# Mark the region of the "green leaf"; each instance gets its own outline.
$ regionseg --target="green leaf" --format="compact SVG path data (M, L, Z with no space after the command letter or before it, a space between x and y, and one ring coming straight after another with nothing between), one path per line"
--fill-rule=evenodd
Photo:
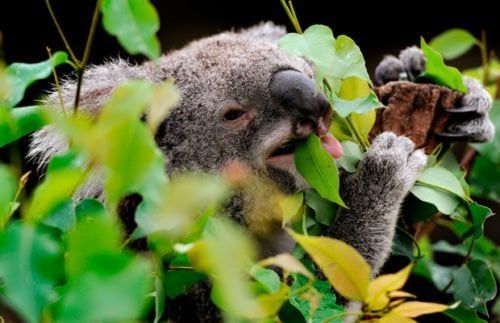
M75 208L75 214L78 221L79 221L88 217L94 217L98 218L101 217L108 217L107 211L104 206L100 201L93 199L84 199L78 203L78 204Z
M460 199L456 196L447 192L438 189L420 185L417 183L411 188L410 192L416 196L419 200L426 202L435 206L438 210L444 214L451 214L460 204Z
M364 114L376 108L382 107L382 104L378 100L377 96L371 91L367 97L350 100L344 100L338 97L334 94L332 94L333 107L338 114L342 117L345 117L352 113Z
M229 196L230 191L228 185L221 177L213 175L192 173L177 176L170 182L166 190L160 203L151 208L141 208L136 215L136 222L143 232L148 235L155 232L159 232L163 235L167 232L170 237L176 237L185 236L189 231L195 227L198 220L204 221L205 212L213 213L209 211L226 200ZM186 203L187 199L191 203Z
M478 239L483 236L484 230L484 223L486 219L494 214L490 208L486 207L474 202L468 206L472 220L472 227L468 231L463 234L462 239L463 240L472 235L474 239Z
M250 291L246 274L248 264L252 262L255 256L255 249L247 234L234 224L222 218L210 218L205 231L203 240L199 240L188 252L189 259L194 268L209 275L212 281L213 288L211 297L215 304L224 310L224 318L228 321L237 318L247 317L251 318L262 317L262 309Z
M500 163L495 164L488 158L481 155L478 155L474 160L469 179L471 192L474 195L491 199L500 203Z
M441 55L427 44L423 38L421 38L421 48L426 59L426 66L425 71L423 77L433 80L436 84L448 87L451 89L465 93L467 92L467 89L463 82L462 77L460 73L457 68L446 66Z
M61 241L48 230L19 222L9 224L5 232L0 232L0 275L2 283L1 298L5 301L28 322L42 322L42 312L47 305L58 298L56 287L62 283L64 278L63 251Z
M313 289L295 296L294 292L302 289L309 284L309 279L301 275L295 275L295 280L292 286L291 293L292 296L289 300L291 305L298 309L307 321L307 322L318 323L323 322L334 315L339 315L338 319L332 320L328 320L328 322L336 322L341 323L344 317L338 314L345 312L344 308L337 304L335 294L332 293L330 286L327 281L317 279L313 283ZM316 302L317 306L313 306L314 302Z
M476 311L468 308L465 306L461 305L455 308L447 310L443 313L452 319L457 323L484 323L488 322L478 317Z
M58 205L50 212L47 215L41 222L50 227L53 227L58 229L65 233L72 229L76 223L76 217L72 198L68 198L68 199L62 202Z
M2 188L0 191L0 230L3 229L8 220L10 216L13 201L15 197L18 185L16 178L13 175L11 171L6 165L0 164L0 181Z
M431 40L429 44L432 48L441 53L444 58L449 60L457 58L464 54L472 48L475 44L479 45L479 41L470 33L464 29L455 28L446 31L435 37Z
M65 52L59 51L53 54L49 59L39 63L30 64L24 63L14 63L8 66L6 69L8 84L8 96L5 98L0 98L0 102L3 101L7 107L13 107L19 103L23 99L25 91L31 84L38 80L47 78L52 72L55 67L68 61L68 56Z
M295 161L297 169L299 172L316 191L324 198L340 205L346 207L339 194L339 180L338 171L335 163L331 156L323 150L319 137L315 135L311 135L306 140L299 144L295 152Z
M62 202L71 197L78 185L83 181L85 173L84 168L84 162L82 158L73 151L69 151L63 155L53 157L48 166L46 175L43 181L35 190L27 216L28 219L33 220L43 219L50 211Z
M341 144L344 152L343 156L337 159L338 165L347 171L353 173L356 171L358 163L363 157L363 154L360 147L355 143L351 141L342 141Z
M182 294L186 293L197 283L207 278L207 276L194 270L173 269L165 272L164 277L164 282L163 284L165 293L169 298L173 299ZM169 268L173 268L178 267L183 268L190 267L191 265L186 255L184 254L175 254L174 258L169 264Z
M302 214L304 210L303 207L304 194L301 192L291 195L285 195L284 197L280 198L278 202L282 210L283 215L282 224L283 227L289 222Z
M92 259L102 254L117 253L120 249L121 234L117 225L110 217L103 218L101 217L86 217L78 222L76 228L68 234L67 240L66 271L69 278L72 279L76 278L87 270Z
M333 203L328 200L321 197L314 189L308 189L305 194L305 201L307 206L314 210L315 214L315 218L318 223L328 226L332 225L337 213L337 205Z
M463 266L456 270L453 274L454 298L461 301L466 306L477 310L481 313L488 315L486 307L486 302L494 298L497 290L496 285L491 269L486 262L476 259L475 259L468 262L466 266Z
M159 41L155 35L158 30L160 25L158 15L154 6L147 0L103 0L101 7L103 15L103 24L104 28L108 33L117 37L121 45L131 54L137 54L142 53L151 59L158 58L160 54L160 45Z
M133 256L126 252L95 255L89 259L85 270L72 279L64 289L60 303L60 311L55 318L55 322L84 321L90 322L95 321L136 321L144 314L147 293L151 293L153 284L151 263L145 258Z
M42 107L38 106L30 106L28 107L21 107L1 112L0 114L6 113L5 118L0 124L0 147L15 141L24 136L44 126L47 122L43 113Z
M280 278L275 270L265 268L258 265L254 265L250 271L251 276L269 293L275 293L279 292L281 284Z
M278 46L287 53L293 55L301 56L306 58L314 63L317 82L321 88L323 84L323 79L327 81L336 94L340 89L342 79L349 77L356 77L369 82L369 76L366 69L364 59L359 48L352 39L346 36L342 35L335 39L330 28L323 25L313 25L306 29L302 35L294 33L290 33L281 38L278 42Z
M155 301L155 316L153 322L154 323L159 323L164 312L165 308L166 301L165 296L165 290L163 284L163 282L160 276L162 274L158 273L162 269L158 269L155 273L155 280L154 285L155 289L154 293Z
M406 232L401 228L397 226L395 236L393 241L393 245L391 253L394 255L404 256L411 260L415 260L414 251L414 240L410 239L411 235L407 232Z
M459 197L467 203L473 202L463 189L461 182L456 178L454 174L447 169L442 167L431 167L424 170L417 180L417 184L424 185L428 187L436 188L455 195Z

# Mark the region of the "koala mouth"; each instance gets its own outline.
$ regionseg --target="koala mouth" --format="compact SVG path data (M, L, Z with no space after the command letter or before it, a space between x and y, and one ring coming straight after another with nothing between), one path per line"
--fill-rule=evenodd
M316 129L311 129L298 138L293 136L288 136L279 140L269 151L271 152L267 155L266 164L271 167L287 170L295 169L295 151L300 142L302 141L310 135L314 133L320 137L323 149L334 159L343 156L343 150L341 145L339 142L328 130L330 124L331 116L327 113L325 117L326 121L324 121L322 117L316 126Z
M285 142L275 150L271 153L270 158L275 157L290 155L290 154L294 154L295 150L299 144L300 140L290 140Z

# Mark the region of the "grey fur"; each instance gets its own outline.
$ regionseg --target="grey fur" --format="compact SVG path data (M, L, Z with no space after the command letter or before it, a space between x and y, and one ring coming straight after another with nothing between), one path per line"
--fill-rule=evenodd
M242 161L262 178L274 182L282 192L289 193L305 189L307 185L294 166L288 169L277 169L266 166L263 156L286 139L298 137L296 120L270 96L269 85L274 74L279 70L292 69L303 73L313 80L313 71L309 63L303 59L289 56L280 50L273 42L284 32L283 28L267 23L239 32L227 32L193 42L184 48L161 57L158 62L132 65L122 60L112 61L100 66L92 66L85 74L82 90L81 108L96 114L112 92L121 82L131 79L144 79L156 82L174 78L182 96L182 102L159 127L156 139L166 159L166 169L170 173L192 170L215 171L234 159ZM376 274L390 253L395 225L402 202L427 160L422 151L413 151L414 147L409 139L385 133L377 137L361 163L357 173L343 175L341 193L349 208L340 211L336 222L329 232L334 237L344 240L356 248L368 261ZM229 206L232 216L249 227L249 209L254 208L253 220L260 221L276 204L266 200L266 194L252 194L256 191L249 190L234 199ZM33 137L30 156L38 161L42 168L54 154L65 149L66 143L48 127L36 133ZM273 231L273 235L261 238L262 246L268 248L263 254L291 251L290 239L279 230ZM249 114L248 125L241 127L222 121L226 107L236 103ZM102 186L97 172L79 193L77 198L102 196ZM67 79L62 88L64 100L67 106L72 105L75 82ZM46 100L51 105L58 106L57 96L53 93ZM467 103L482 102L471 98Z

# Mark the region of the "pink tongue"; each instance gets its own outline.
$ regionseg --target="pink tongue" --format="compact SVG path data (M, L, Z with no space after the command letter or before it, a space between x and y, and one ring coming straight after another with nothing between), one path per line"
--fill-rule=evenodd
M343 156L344 154L343 149L340 143L332 134L328 133L324 134L326 135L321 136L322 146L325 150L327 152L334 158L338 158Z

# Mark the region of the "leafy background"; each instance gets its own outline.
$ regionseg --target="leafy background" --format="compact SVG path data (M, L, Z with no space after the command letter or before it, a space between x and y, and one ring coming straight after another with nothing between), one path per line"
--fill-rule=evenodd
M451 26L455 26L453 20L448 21L442 17L453 17L463 26L478 36L480 27L486 29L491 40L500 39L495 33L496 27L487 14L482 13L480 19L463 13L457 16L455 10L464 10L459 8L452 8L445 14L434 11L429 13L421 3L409 16L407 7L401 15L393 14L389 17L379 18L373 10L373 32L352 32L349 28L357 27L357 10L337 6L333 8L326 8L322 5L296 1L296 7L304 26L319 22L333 26L336 34L347 34L355 39L368 59L368 70L373 71L374 66L381 58L383 53L395 53L400 49L408 45L417 43L420 35L428 38ZM241 4L219 2L201 3L185 2L181 5L170 4L165 1L153 2L160 10L163 27L160 31L160 37L164 50L182 45L186 40L199 37L235 26L245 26L263 20L270 19L279 23L288 24L279 4L270 2L264 3L254 2L243 10L235 8ZM62 47L48 18L42 1L23 2L21 7L15 8L16 4L9 3L1 12L10 14L1 18L0 28L5 34L4 46L7 63L14 61L37 62L46 59L45 45L55 48ZM80 53L85 30L82 26L87 26L91 8L87 2L81 1L70 2L54 1L54 7L75 50ZM99 30L91 62L98 63L108 56L114 56L118 53L126 56L113 39ZM40 249L35 252L44 259L53 257L58 246L51 246L49 241L44 240L44 232L24 231L20 228L13 226L10 235L34 236L39 242ZM116 254L115 260L124 264L130 268L129 278L146 270L127 255L120 256ZM480 263L472 262L453 274L457 281L473 272L481 272ZM91 279L81 275L79 280L75 280L67 295L65 308L72 309L71 291L78 291L84 279ZM478 63L477 52L454 64L462 67L469 67ZM97 223L90 223L91 228L102 227L103 232L112 232L111 224L96 218ZM80 250L78 243L85 240L85 224L83 224L80 235L72 238L74 250ZM498 241L498 232L493 231L497 224L490 220L487 226L487 236ZM47 85L41 83L29 91L26 102ZM449 248L446 244L432 247L434 251L446 253ZM403 31L411 25L415 29L437 30L426 32ZM40 28L28 28L28 34L21 28L23 24L39 26ZM58 279L60 273L53 272L49 278L54 280ZM97 301L89 299L89 306L99 306ZM491 49L499 49L494 42L489 44ZM109 246L111 255L115 252L116 246ZM98 271L95 264L84 264ZM221 285L219 292L223 294L225 287ZM419 22L426 22L425 26L418 27ZM71 153L63 158L72 159ZM78 263L79 259L73 259L71 263ZM472 180L482 181L480 177ZM363 10L372 10L366 6ZM474 54L474 63L470 61ZM137 284L143 283L138 279ZM179 33L180 29L186 33ZM48 299L52 295L45 295ZM61 260L54 258L56 262Z

